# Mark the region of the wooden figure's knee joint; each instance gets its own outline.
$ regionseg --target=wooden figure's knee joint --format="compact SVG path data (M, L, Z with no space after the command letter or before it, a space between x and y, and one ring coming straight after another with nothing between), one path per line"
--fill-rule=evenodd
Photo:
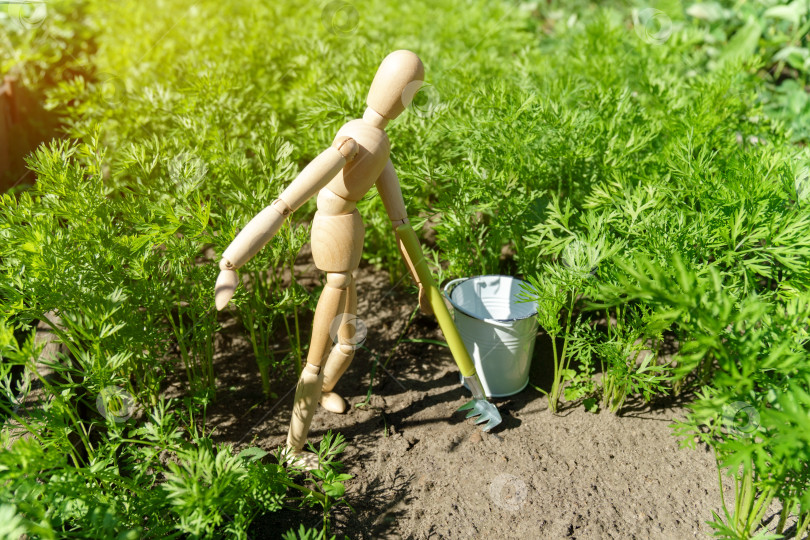
M349 343L344 343L342 342L337 345L338 350L344 355L347 356L352 355L355 351L356 347Z
M321 372L321 367L317 365L310 363L306 363L302 370L302 371L313 375L317 375Z
M353 279L351 272L330 272L326 274L327 284L331 287L338 289L347 289L351 284Z

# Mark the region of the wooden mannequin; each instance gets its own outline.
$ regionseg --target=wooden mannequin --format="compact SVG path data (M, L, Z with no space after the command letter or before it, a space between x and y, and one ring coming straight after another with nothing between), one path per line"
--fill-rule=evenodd
M276 200L252 219L223 253L215 289L216 306L219 311L229 303L239 282L236 271L258 252L277 232L287 217L317 193L317 209L311 231L312 255L317 268L326 273L326 284L317 304L308 356L298 383L287 441L289 459L300 459L307 468L317 467L317 456L302 452L317 403L332 412L344 413L347 403L332 390L353 359L355 347L352 338L357 300L353 272L360 263L364 237L364 225L355 205L375 184L394 228L409 223L397 175L389 158L390 144L384 128L409 105L424 80L424 68L419 58L411 51L401 50L389 54L382 62L371 85L363 118L350 121L339 130L332 146L317 156L281 194ZM420 306L424 312L432 312L423 284L398 234L398 244L411 274L419 287ZM337 343L330 349L330 328L337 317L341 317Z

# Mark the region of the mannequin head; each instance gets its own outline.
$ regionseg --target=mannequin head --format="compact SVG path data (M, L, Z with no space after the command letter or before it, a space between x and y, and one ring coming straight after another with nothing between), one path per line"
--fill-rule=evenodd
M369 91L367 102L368 107L386 120L392 120L399 116L410 103L421 86L424 76L424 67L417 55L407 50L400 50L391 53L383 60L374 78Z

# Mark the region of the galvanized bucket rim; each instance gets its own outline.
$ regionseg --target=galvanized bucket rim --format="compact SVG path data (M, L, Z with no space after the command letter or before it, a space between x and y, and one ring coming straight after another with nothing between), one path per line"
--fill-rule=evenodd
M459 278L447 282L443 288L444 297L450 302L454 309L467 316L477 320L486 322L509 323L528 319L537 315L537 311L536 306L533 312L523 317L509 318L505 319L483 318L476 316L457 304L452 298L452 291L460 284L471 279L488 277L507 278L520 282L522 284L528 284L524 280L512 276L496 274L481 275Z

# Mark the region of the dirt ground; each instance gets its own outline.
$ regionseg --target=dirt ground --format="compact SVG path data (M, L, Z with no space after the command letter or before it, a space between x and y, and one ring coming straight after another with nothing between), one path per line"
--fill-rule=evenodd
M487 434L455 410L469 399L469 393L459 385L458 373L447 348L427 343L403 342L394 348L397 337L443 339L433 318L420 314L405 329L417 299L405 280L393 287L384 273L363 267L357 273L359 301L358 315L368 326L367 342L335 389L352 405L346 415L336 415L319 408L312 425L309 440L318 442L329 429L343 434L349 444L342 459L353 479L347 483L347 497L354 511L344 507L336 511L332 532L352 538L564 538L680 539L709 537L712 512L722 509L714 456L707 450L680 449L669 425L683 413L681 405L671 402L652 405L630 403L619 416L607 412L587 413L582 406L568 406L555 416L548 411L546 398L531 386L514 397L495 400L505 421ZM264 400L253 356L238 322L227 320L218 342L217 371L221 389L208 417L216 440L235 444L240 449L254 444L271 451L285 442L295 380L289 377L274 382L275 399ZM288 510L257 518L250 534L254 538L277 538L300 522L318 528L322 518L317 512ZM550 369L547 342L540 334L529 380L534 385L547 386ZM371 369L375 354L388 365L376 369L369 406L358 408L369 390ZM316 275L306 263L299 270L316 284Z

